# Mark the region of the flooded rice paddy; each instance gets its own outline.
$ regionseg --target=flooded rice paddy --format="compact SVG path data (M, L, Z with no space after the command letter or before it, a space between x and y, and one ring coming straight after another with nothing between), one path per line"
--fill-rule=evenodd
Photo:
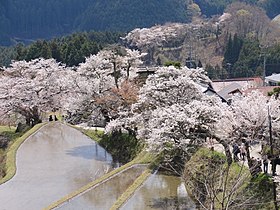
M154 209L161 210L192 210L196 209L195 205L189 197L186 191L185 187L183 183L179 177L162 175L154 174L149 177L147 181L143 185L143 186L138 189L132 197L120 210L156 210Z
M45 126L26 140L20 147L16 156L17 171L15 176L9 181L0 186L0 210L36 210L43 209L63 197L93 181L111 170L113 164L111 155L106 152L103 148L77 130L58 122L53 122ZM196 208L188 196L180 178L172 176L156 175L151 175L127 202L121 209L124 210L150 210L154 209L169 210L177 209L192 210ZM56 208L62 210L88 210L108 210L135 180L146 169L147 165L138 165L129 168L119 173Z
M17 169L16 175L9 181L0 186L0 210L37 210L42 209L66 195L78 189L99 177L109 170L112 162L112 157L102 148L93 141L75 129L60 123L53 122L45 126L36 133L27 139L20 147L17 153L16 159Z
M74 198L57 209L62 210L75 210L79 209L88 210L109 210L110 208L124 192L135 180L138 176L139 177L146 168L144 164L143 166L135 166L128 169L118 174L86 192L79 196Z

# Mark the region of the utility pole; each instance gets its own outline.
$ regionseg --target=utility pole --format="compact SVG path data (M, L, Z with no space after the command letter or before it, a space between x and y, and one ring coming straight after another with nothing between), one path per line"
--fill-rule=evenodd
M266 72L266 55L264 54L263 68L263 86L265 86L265 82Z
M273 157L273 145L272 130L272 125L270 111L270 106L268 106L268 114L269 128L269 138L270 148L271 154Z
M276 166L275 157L273 153L273 146L272 129L272 122L270 112L270 106L268 106L268 112L269 134L269 139L271 155L272 159L271 157L272 165L272 176L273 176L277 175L275 174L276 170ZM276 187L277 188L275 181L273 181L273 194L274 204L275 210L278 210L277 193Z

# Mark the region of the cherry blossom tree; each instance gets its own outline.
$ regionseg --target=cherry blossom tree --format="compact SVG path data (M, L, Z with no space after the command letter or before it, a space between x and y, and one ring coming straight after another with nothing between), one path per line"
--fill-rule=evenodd
M144 139L150 150L157 152L165 151L180 150L187 152L190 147L202 145L208 135L210 135L212 129L214 129L214 125L218 118L220 112L219 107L220 99L217 97L209 96L203 93L210 81L202 70L192 70L185 67L179 70L173 67L161 67L155 74L148 77L145 85L141 88L138 101L132 105L131 110L121 113L119 118L109 123L106 128L106 132L111 132L121 130L126 130L131 133L135 133L139 139Z
M280 114L279 101L273 97L264 96L262 93L256 91L251 93L247 95L237 96L233 97L231 105L226 107L220 107L222 116L218 122L217 120L216 128L214 131L213 136L221 142L224 146L234 142L241 143L241 140L245 140L249 142L257 140L264 143L268 142L269 128L269 116L271 116L271 122L273 125L273 133L275 136L279 136L279 121L280 123L279 114ZM248 160L251 160L249 149L247 149L247 156Z
M17 61L12 63L10 67L5 68L0 78L0 103L1 109L4 115L15 113L17 113L24 116L28 125L33 125L41 121L41 113L61 108L61 100L69 91L68 85L70 81L70 70L67 70L65 66L57 62L53 59L36 59L29 62L23 61Z
M85 59L85 63L80 64L77 70L77 75L74 80L74 87L75 89L74 94L69 102L65 104L65 108L68 112L73 117L69 120L76 123L84 118L101 118L101 120L109 121L115 117L118 107L123 103L118 103L123 100L123 91L129 87L137 92L132 80L136 77L136 73L138 66L142 64L141 59L143 55L139 51L127 49L122 47L116 47L100 51L97 55L93 55Z

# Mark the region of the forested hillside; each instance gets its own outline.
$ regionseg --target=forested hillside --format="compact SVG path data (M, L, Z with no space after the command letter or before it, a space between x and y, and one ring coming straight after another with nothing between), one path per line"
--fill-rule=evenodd
M93 0L95 1L87 0L23 0L19 1L15 0L0 0L0 45L8 45L15 44L19 42L29 43L38 39L48 39L59 36L79 31L87 31L91 30L100 31L129 31L138 27L150 27L157 24L163 24L167 22L190 22L193 16L198 13L210 17L217 14L222 14L227 6L237 0L137 0ZM280 13L280 5L278 0L243 0L243 2L259 6L266 10L267 15L272 18Z
M187 16L186 7L186 1L182 0L140 0L125 0L121 1L109 0L97 0L93 1L87 0L23 0L19 1L13 0L0 0L0 45L8 45L17 43L19 41L28 42L38 38L47 39L61 35L77 31L92 30L107 30L128 31L136 27L148 27L157 24L161 24L167 22L187 22L191 19Z
M56 61L64 63L68 66L75 66L80 63L85 61L85 57L87 57L98 52L108 45L118 43L120 38L124 34L115 32L95 32L91 31L91 32L76 33L66 36L59 38L55 38L48 41L46 40L38 40L26 46L22 44L19 44L15 46L5 47L0 47L0 66L8 66L11 62L11 60L23 60L30 61L33 59L39 58L41 57L46 59L51 58L57 59Z
M216 14L221 14L228 5L235 2L241 2L246 3L257 6L262 7L266 12L269 17L272 18L276 16L280 13L280 5L279 0L194 0L195 3L199 5L200 8L202 13L208 17L209 17Z

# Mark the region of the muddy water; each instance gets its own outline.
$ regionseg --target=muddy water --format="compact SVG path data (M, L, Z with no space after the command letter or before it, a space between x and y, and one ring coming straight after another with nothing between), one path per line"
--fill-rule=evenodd
M188 196L184 186L181 181L179 177L160 175L151 175L141 188L138 190L136 192L131 199L129 199L127 203L120 210L156 210L154 209L163 210L194 210L195 206L191 199Z
M0 185L0 210L35 210L42 209L64 196L75 190L76 190L105 173L111 166L112 158L106 151L80 132L61 123L53 122L44 127L38 132L29 138L22 144L17 153L17 173L11 180L4 184Z
M79 196L71 200L57 209L62 210L76 210L80 209L87 210L109 210L110 208L119 197L134 181L146 168L146 166L137 166L126 170L94 188Z

